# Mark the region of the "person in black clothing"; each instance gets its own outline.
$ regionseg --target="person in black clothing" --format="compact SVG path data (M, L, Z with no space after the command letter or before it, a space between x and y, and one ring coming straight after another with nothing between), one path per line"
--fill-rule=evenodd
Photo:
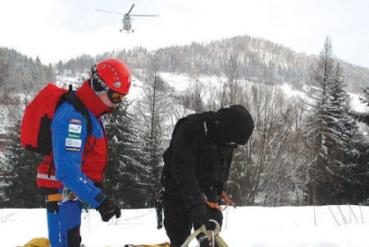
M196 229L203 225L208 229L213 229L210 219L216 220L221 227L223 218L221 211L215 208L208 207L209 203L218 203L225 188L225 184L228 178L233 152L237 146L246 144L254 129L254 122L249 112L242 105L234 105L220 109L216 112L206 112L190 115L179 120L175 126L169 148L163 153L164 165L161 181L164 190L162 195L164 215L164 226L172 247L180 247L191 232L192 226ZM200 247L210 247L209 239L203 236L199 236Z

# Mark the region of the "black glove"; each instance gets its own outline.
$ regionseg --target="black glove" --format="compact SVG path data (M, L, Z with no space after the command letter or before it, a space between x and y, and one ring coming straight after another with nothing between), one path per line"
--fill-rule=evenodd
M216 227L219 226L219 222L218 224L215 220L210 219L205 226L206 226L206 229L210 231L214 231L218 228Z
M198 238L199 244L200 247L210 247L211 245L210 246L210 241L207 236L206 234L202 233L200 233L197 238Z
M99 212L103 221L105 222L109 221L115 214L116 219L121 217L121 213L120 209L113 201L108 198L106 198L97 209Z
M201 203L192 208L191 212L191 216L192 222L199 225L198 227L202 226L200 225L205 225L205 227L208 223L209 217L208 219L207 207L205 204Z

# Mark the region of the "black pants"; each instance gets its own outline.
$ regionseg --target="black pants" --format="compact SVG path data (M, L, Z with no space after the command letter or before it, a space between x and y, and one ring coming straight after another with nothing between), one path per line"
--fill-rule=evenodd
M171 243L171 247L180 247L191 233L192 225L196 229L201 226L197 225L193 225L189 211L185 209L184 204L182 200L177 198L164 198L163 202L164 216L164 226ZM222 213L216 209L208 208L208 213L209 219L213 219L217 221L221 227L223 218Z

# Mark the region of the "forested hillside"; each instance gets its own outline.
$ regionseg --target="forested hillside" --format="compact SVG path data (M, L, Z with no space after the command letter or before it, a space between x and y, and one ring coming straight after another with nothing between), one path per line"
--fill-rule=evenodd
M157 62L159 71L177 73L184 73L194 77L204 75L227 76L232 73L239 79L243 79L270 84L275 84L287 82L297 88L301 88L306 84L311 84L311 80L310 76L313 64L317 62L318 57L302 53L298 53L284 46L262 39L255 38L248 36L239 36L232 38L220 40L207 43L194 43L184 46L174 46L151 51L139 47L131 50L117 50L113 52L100 55L95 58L86 55L64 62L60 62L57 67L61 70L66 70L74 72L87 69L93 61L101 59L108 56L116 56L127 62L132 68L139 69L146 69L148 58L153 57ZM344 75L347 81L348 90L357 92L369 84L369 69L353 65L343 61L340 61L344 71Z
M0 48L0 92L4 93L13 91L20 92L23 90L36 90L49 81L54 81L55 77L54 70L51 64L47 66L41 63L40 58L33 59L26 56L14 50L5 48Z

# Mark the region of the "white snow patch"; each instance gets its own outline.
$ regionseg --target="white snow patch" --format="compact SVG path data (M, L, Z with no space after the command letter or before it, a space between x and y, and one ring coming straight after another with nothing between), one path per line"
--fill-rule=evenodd
M364 103L360 100L361 96L357 94L351 93L349 93L351 99L350 104L352 109L358 112L363 112L361 113L368 112L369 112L369 107Z
M286 83L284 83L280 86L279 86L282 91L288 97L298 97L302 98L306 97L306 94L303 92L299 90L293 88L290 84Z
M160 74L161 78L177 91L182 91L186 90L189 86L191 81L194 81L188 75L182 74L171 73L161 72Z
M315 207L311 206L299 207L247 207L229 208L224 213L223 229L221 235L228 245L234 247L348 247L369 247L369 239L367 235L369 228L369 207L341 205L342 206L327 206ZM83 212L82 219L82 243L89 247L120 247L127 243L142 244L158 243L168 241L164 229L156 230L156 217L154 209L132 209L122 211L122 216L119 220L114 219L107 223L102 222L98 213L94 210L90 210L87 214ZM12 247L24 244L34 237L47 237L46 209L0 209L0 228L2 247ZM195 246L195 240L190 246Z

